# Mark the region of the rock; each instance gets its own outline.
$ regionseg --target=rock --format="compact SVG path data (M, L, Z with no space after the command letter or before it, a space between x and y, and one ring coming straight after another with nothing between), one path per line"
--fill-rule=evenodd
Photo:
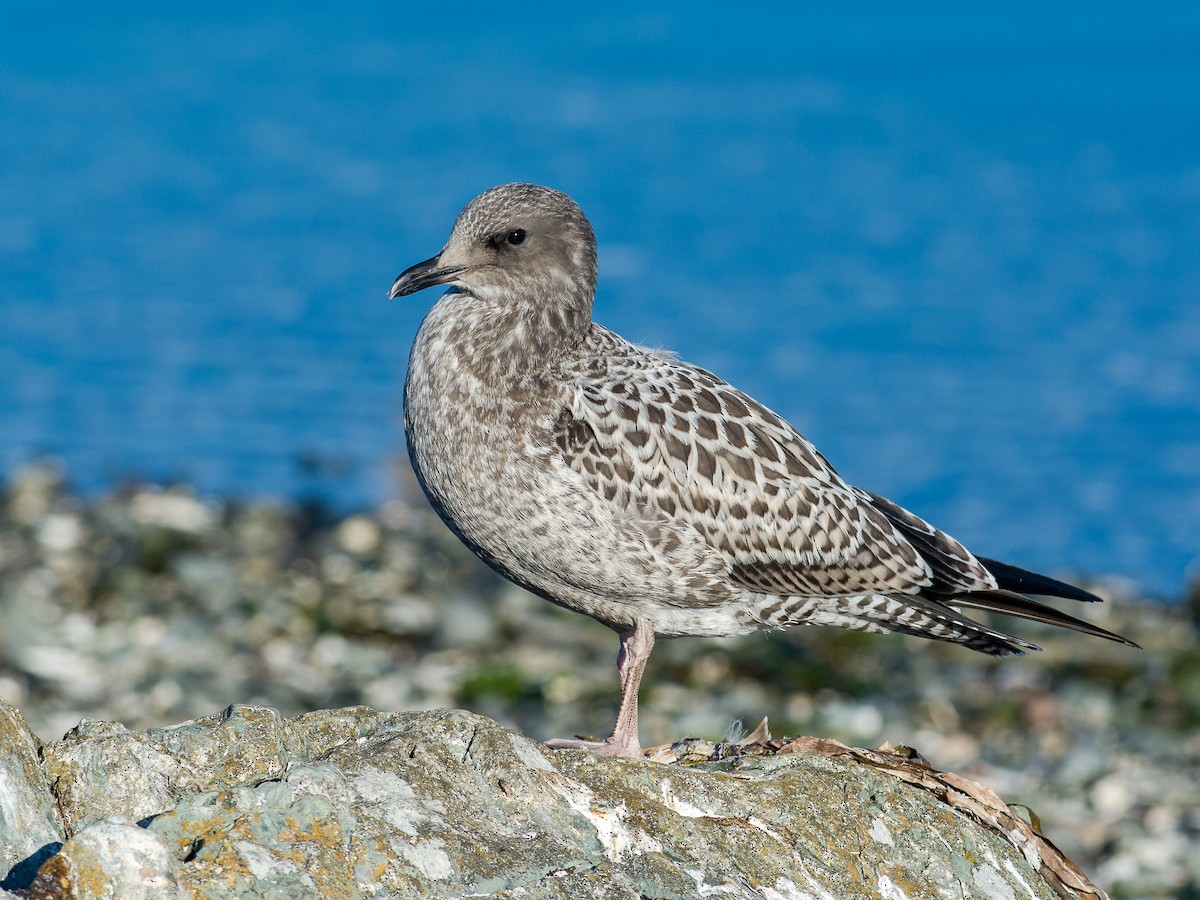
M43 751L45 770L52 783L68 836L92 823L111 816L122 815L138 820L172 809L181 797L200 791L254 784L282 776L287 763L283 720L277 711L265 707L233 706L220 713L172 728L130 732L120 724L85 720L60 741L46 745Z
M46 516L66 491L65 476L61 465L57 460L43 459L20 468L13 475L9 484L7 502L7 512L13 521L27 527L34 525Z
M112 723L86 722L43 752L51 786L70 839L41 863L36 879L11 874L3 886L39 897L233 896L606 898L669 897L1103 897L1071 867L1047 868L1052 847L985 788L888 751L855 751L836 742L801 739L769 753L691 765L598 758L582 752L555 752L482 716L447 710L382 714L360 706L284 719L267 707L232 707L224 712L173 728L132 732ZM674 758L696 758L694 743ZM16 852L37 853L29 840Z
M27 881L43 860L56 852L65 838L64 830L39 759L40 742L33 734L21 713L5 701L0 698L0 877L13 872L13 881ZM0 881L0 886L9 887L9 879L5 877Z
M368 516L359 514L352 516L342 521L335 530L336 540L344 550L358 557L368 557L377 551L382 541L382 533L378 524Z
M213 507L199 500L189 488L177 487L167 490L144 488L136 493L130 505L132 516L139 524L155 526L187 534L199 534L212 527L217 519Z
M112 817L94 823L71 838L58 853L42 866L26 895L31 900L38 900L43 897L70 900L166 900L186 897L176 881L176 865L161 838L124 817Z

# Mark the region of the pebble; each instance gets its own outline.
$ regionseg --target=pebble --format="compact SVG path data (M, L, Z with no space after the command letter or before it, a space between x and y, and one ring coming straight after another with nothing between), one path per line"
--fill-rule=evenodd
M43 740L55 740L83 718L118 720L137 730L212 714L232 702L268 703L287 715L362 703L383 710L467 706L539 738L609 727L615 675L582 679L577 672L609 672L614 648L609 630L503 583L461 547L410 488L381 508L326 523L279 504L233 504L202 498L186 487L132 487L91 499L73 495L54 463L39 463L13 474L0 497L0 695L20 709ZM1173 604L1156 604L1125 596L1088 611L1090 619L1142 642L1142 652L1033 628L1021 632L1047 646L1047 653L999 663L954 647L821 628L724 640L683 639L660 644L642 700L643 736L648 745L694 736L716 742L733 721L755 722L768 715L773 735L810 734L870 747L885 741L917 747L933 764L988 783L1010 802L1029 805L1055 843L1117 898L1166 898L1200 894L1200 756L1197 642L1200 591Z

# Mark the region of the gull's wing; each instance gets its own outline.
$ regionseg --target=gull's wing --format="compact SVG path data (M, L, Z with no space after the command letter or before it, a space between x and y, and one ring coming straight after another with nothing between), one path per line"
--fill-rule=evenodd
M804 602L793 604L795 614L845 627L878 628L949 640L998 655L1038 648L965 617L957 608L976 608L1069 628L1134 646L1131 641L1022 596L1017 590L1079 599L1100 599L1072 586L998 562L976 558L957 541L891 501L846 484L813 446L777 415L705 370L630 344L599 326L593 326L586 352L562 367L572 388L554 424L554 442L562 460L619 513L692 527L724 561L730 581L748 591L782 597L831 599L815 618ZM791 608L776 602L788 621Z
M709 372L632 345L594 325L587 370L573 373L574 391L555 424L555 442L563 460L612 505L626 511L655 510L676 522L689 524L728 562L731 580L748 590L768 594L846 597L867 592L912 594L930 588L942 595L997 587L988 571L957 542L897 507L881 510L875 498L845 483L813 446L781 418Z

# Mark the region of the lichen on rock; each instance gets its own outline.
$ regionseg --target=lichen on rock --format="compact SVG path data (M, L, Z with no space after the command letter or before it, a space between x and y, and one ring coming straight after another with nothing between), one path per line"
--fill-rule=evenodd
M231 707L222 713L172 728L132 732L111 723L86 723L43 751L46 780L38 787L39 766L32 766L24 803L40 797L62 817L41 836L67 840L39 859L36 838L21 843L7 820L0 838L9 872L5 887L44 897L154 896L455 897L863 897L1100 897L1097 889L1048 882L1021 843L962 802L952 802L942 774L898 754L853 750L831 742L789 743L786 752L747 754L695 764L597 758L581 751L555 751L479 715L453 710L382 714L361 706L286 719L266 707ZM29 740L18 731L4 750Z

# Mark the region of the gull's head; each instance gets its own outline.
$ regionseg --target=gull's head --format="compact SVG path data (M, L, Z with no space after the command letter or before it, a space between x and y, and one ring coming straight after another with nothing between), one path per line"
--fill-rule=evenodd
M475 198L460 212L446 245L436 256L410 267L396 279L389 294L393 299L435 285L449 285L464 293L499 304L527 302L560 305L590 310L596 283L596 249L594 232L579 206L569 196L549 188L515 182L494 187Z

